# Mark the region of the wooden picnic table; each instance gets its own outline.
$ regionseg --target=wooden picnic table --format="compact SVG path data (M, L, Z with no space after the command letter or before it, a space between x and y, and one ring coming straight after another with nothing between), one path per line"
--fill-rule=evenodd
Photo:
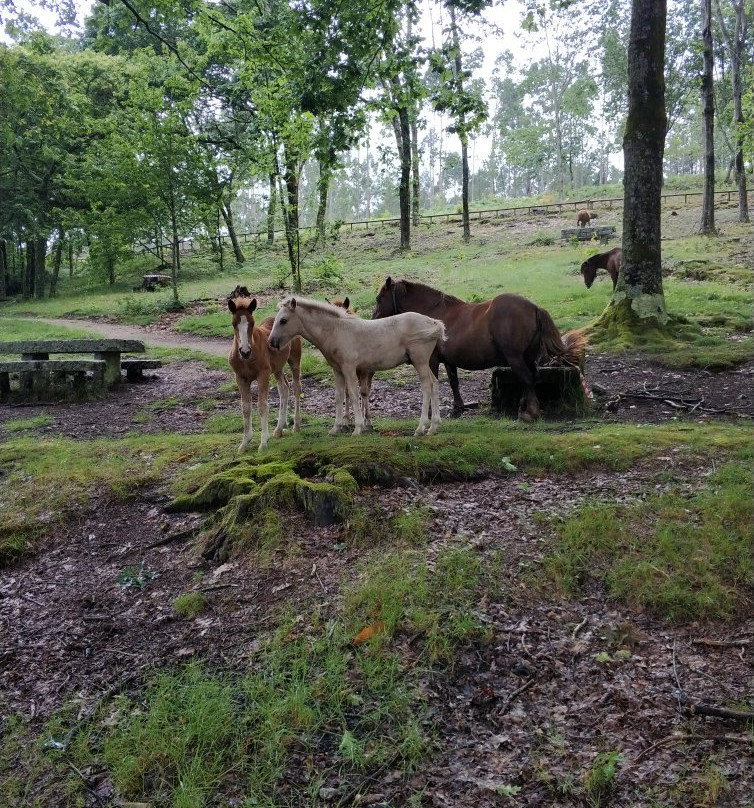
M20 359L0 361L0 393L4 398L10 391L9 373L20 373L30 387L34 379L39 379L51 373L67 374L72 372L82 384L87 371L91 371L95 384L113 386L120 382L122 369L126 370L128 378L132 378L146 368L156 368L162 364L158 360L121 358L123 353L145 353L144 342L136 340L89 338L85 339L61 339L0 341L0 354L11 355L20 355ZM92 355L94 359L50 359L51 355L66 355L77 354Z

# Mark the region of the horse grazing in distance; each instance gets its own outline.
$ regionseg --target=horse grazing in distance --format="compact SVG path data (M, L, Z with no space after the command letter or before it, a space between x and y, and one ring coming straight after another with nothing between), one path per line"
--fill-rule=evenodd
M577 218L577 226L583 227L588 226L590 222L592 217L587 209L583 209L578 212Z
M436 376L431 370L430 361L438 346L445 338L445 328L442 321L411 312L389 321L363 320L329 303L293 297L281 301L269 338L271 347L279 348L299 334L316 346L335 372L335 423L329 434L335 435L346 427L343 413L346 391L352 402L359 402L359 377L373 371L390 369L405 363L412 363L419 377L422 391L422 411L415 435L434 434L439 427L439 388ZM362 434L366 425L362 407L354 406L354 435ZM429 419L430 403L432 415Z
M622 260L622 249L618 246L606 252L595 254L582 263L580 270L583 276L586 287L590 289L595 279L598 268L606 269L611 278L614 290L617 283L618 275Z
M457 369L476 370L509 365L525 389L519 404L519 419L529 422L539 416L540 408L534 387L538 363L558 357L568 364L578 365L585 345L585 339L574 332L561 336L549 313L524 297L512 294L502 294L487 302L468 303L426 285L405 280L395 281L388 277L378 293L372 319L387 318L408 311L416 311L436 317L446 325L447 341L438 344L438 353L432 360L432 371L436 375L441 361L445 365L454 400L453 415L460 416L465 408L459 389Z
M286 362L292 370L294 399L294 414L293 431L300 431L301 366L302 342L300 338L293 340L281 350L272 349L268 344L268 339L274 320L272 316L266 318L256 327L253 314L258 304L245 287L237 286L226 302L232 315L234 335L228 361L235 373L236 382L241 398L244 427L243 439L238 448L240 452L246 448L253 434L251 419L252 402L251 383L257 382L261 437L259 451L267 448L269 437L268 393L271 374L276 377L279 396L279 414L274 436L280 437L286 424L290 386L284 372Z

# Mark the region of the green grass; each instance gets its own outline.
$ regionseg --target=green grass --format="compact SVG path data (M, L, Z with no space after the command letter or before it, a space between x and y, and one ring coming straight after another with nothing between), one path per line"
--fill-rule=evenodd
M48 414L40 414L29 418L20 418L10 419L4 422L0 428L12 433L24 432L39 429L54 424L54 418Z
M475 553L454 548L440 553L432 569L421 552L406 556L377 554L366 559L349 583L342 612L318 620L316 607L309 609L311 624L280 614L277 627L243 673L216 673L198 663L149 677L142 696L135 702L123 696L103 707L91 723L69 732L76 715L63 710L47 730L53 742L43 754L38 747L26 765L40 773L57 768L57 787L82 788L74 772L94 762L105 766L120 799L195 808L240 796L250 805L314 804L321 784L335 775L343 788L358 784L364 776L388 766L410 774L425 762L433 743L424 726L420 684L429 665L452 658L458 646L484 634L471 611L481 595L486 576ZM367 623L384 618L386 625L367 641L354 643L355 636ZM316 760L310 780L289 776L289 764ZM408 637L424 662L419 667L403 657L402 641ZM20 727L3 741L7 758ZM61 739L70 735L71 744L62 749ZM17 743L12 755L19 755L22 745Z
M166 434L151 436L146 446L142 435L137 435L116 441L108 440L76 441L64 438L14 437L0 444L0 504L4 513L0 526L0 567L11 562L32 549L37 539L52 529L96 493L124 501L145 486L162 483L169 468L187 455L185 436ZM220 436L193 436L189 450L194 462L200 462L205 455L213 456L219 448L231 451L226 437Z
M567 592L577 596L591 582L598 581L612 598L655 613L670 620L724 619L751 611L754 582L754 545L751 532L754 510L752 499L750 466L753 453L749 450L735 463L725 465L710 478L708 486L691 496L671 493L651 497L639 504L627 505L594 504L583 507L558 528L559 540L557 549L546 561L545 568L551 579Z

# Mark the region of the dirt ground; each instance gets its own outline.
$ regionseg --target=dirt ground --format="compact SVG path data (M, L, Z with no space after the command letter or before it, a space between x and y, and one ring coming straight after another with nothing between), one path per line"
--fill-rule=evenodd
M420 502L431 510L429 558L447 546L472 547L485 556L502 550L505 563L498 594L477 605L480 618L491 628L492 642L466 650L453 671L425 678L426 728L436 739L436 753L428 767L408 778L386 769L364 784L365 804L404 806L412 795L426 806L573 806L585 804L565 786L578 781L598 753L620 750L618 789L607 806L689 805L751 806L754 783L751 736L740 721L689 716L680 695L709 704L740 702L752 710L754 621L721 626L692 623L675 627L608 601L597 590L576 601L531 597L520 574L544 555L552 538L536 515L563 515L594 496L610 501L635 501L668 485L667 470L682 471L689 492L701 485L711 469L684 466L673 455L654 457L619 475L599 471L540 478L515 473L462 483L363 490L359 495L389 512ZM148 489L135 502L121 503L96 495L64 526L45 536L36 554L0 574L0 707L38 726L64 703L79 702L82 716L107 694L135 691L145 673L198 658L240 670L249 666L270 618L280 606L320 600L324 613L336 608L345 571L358 564L359 552L338 543L339 527L315 528L299 515L290 517L290 544L262 569L242 557L218 567L198 558L190 540L203 515L166 513L166 496ZM138 431L198 432L209 414L240 411L228 372L208 369L198 361L180 361L148 374L144 382L125 384L99 402L0 408L0 439L4 421L46 413L54 421L39 432L83 440ZM754 361L727 373L671 371L630 358L588 355L585 375L596 393L592 416L599 422L655 423L671 420L737 420L754 418ZM420 400L417 386L375 382L374 416L417 414ZM465 401L480 403L462 416L473 419L488 401L489 372L460 374ZM211 608L195 620L180 619L169 605L179 594L199 587ZM332 388L306 379L303 413L332 414ZM103 771L86 771L87 806L113 805L111 785ZM345 792L335 770L321 792L322 804L336 804ZM127 566L144 572L144 588L124 587L116 579ZM704 802L711 770L724 773L716 802ZM448 415L452 397L441 371L442 416ZM603 661L621 647L631 652L626 658ZM665 803L652 803L652 793L665 795Z

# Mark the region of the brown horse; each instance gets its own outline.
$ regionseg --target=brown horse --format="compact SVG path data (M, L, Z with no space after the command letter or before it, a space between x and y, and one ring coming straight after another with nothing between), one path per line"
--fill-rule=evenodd
M598 268L606 269L612 279L613 289L615 289L622 260L622 249L618 246L606 252L597 254L592 256L582 263L581 270L586 287L590 288L594 281L597 273Z
M253 435L251 419L252 400L251 383L257 382L261 434L260 451L267 447L269 437L268 410L268 395L270 375L276 376L279 396L279 414L274 436L280 437L286 424L290 386L284 374L284 367L287 362L292 371L294 398L294 431L300 430L301 366L302 342L298 336L278 351L267 344L275 317L269 316L256 327L253 314L258 304L245 287L237 286L226 302L233 317L234 336L228 362L235 372L236 382L241 398L244 427L243 439L238 449L243 452Z
M459 390L457 369L478 370L508 364L519 379L525 391L519 403L519 418L528 422L539 416L540 410L534 387L538 363L553 358L560 358L568 364L578 364L587 341L582 332L570 332L562 338L549 313L524 297L511 294L501 294L492 300L479 303L468 303L425 285L404 280L394 282L389 276L378 293L373 319L391 316L405 311L415 311L434 317L446 323L447 341L438 343L438 352L429 365L436 376L441 361L445 365L454 400L453 414L458 417L465 408Z
M592 217L587 209L582 209L577 216L577 226L584 227L587 225L589 225Z

